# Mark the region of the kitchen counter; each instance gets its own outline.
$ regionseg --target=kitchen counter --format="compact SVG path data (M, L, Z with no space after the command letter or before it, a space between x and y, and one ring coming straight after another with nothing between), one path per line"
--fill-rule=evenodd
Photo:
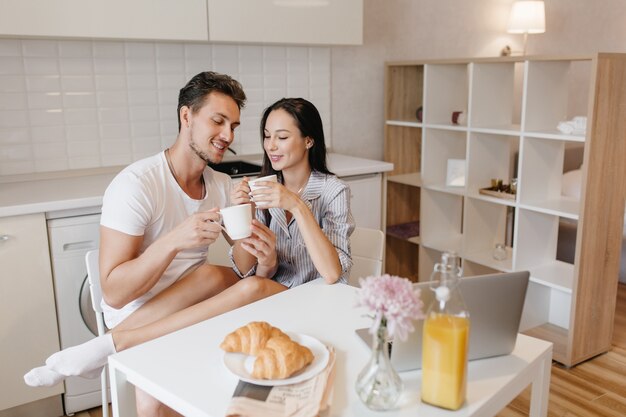
M0 178L0 217L74 209L81 209L100 206L102 202L102 197L108 185L114 177L123 167L111 167L89 170L71 171L46 174L33 174L22 176L14 176L9 180ZM381 161L372 160L331 153L328 157L329 169L340 177L386 172L393 170L393 164ZM261 159L260 155L229 157L228 160L238 159L260 163Z

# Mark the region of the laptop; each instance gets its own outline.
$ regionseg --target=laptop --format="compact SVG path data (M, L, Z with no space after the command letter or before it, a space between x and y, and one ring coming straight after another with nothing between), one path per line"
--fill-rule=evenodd
M510 354L515 346L529 278L529 271L501 273L469 277L465 277L460 280L460 289L470 316L470 337L468 358L471 360ZM406 341L394 340L392 344L390 356L392 364L397 371L407 371L421 368L422 352L422 340L423 320L416 320L414 324L415 330L410 333ZM424 309L427 310L434 298L434 293L430 287L432 282L413 283L413 287L421 289L421 298L424 303ZM365 342L367 346L371 347L372 335L368 332L368 328L356 330L357 335Z

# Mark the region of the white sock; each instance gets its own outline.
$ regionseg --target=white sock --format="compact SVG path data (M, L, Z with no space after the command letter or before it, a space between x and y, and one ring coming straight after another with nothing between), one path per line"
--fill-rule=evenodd
M65 376L78 376L93 377L95 371L102 368L106 364L109 355L116 353L115 347L113 342L112 335L109 333L102 336L99 336L85 343L62 350L50 356L46 361L48 369Z
M32 387L49 387L57 384L61 382L65 379L65 376L51 370L46 366L42 366L33 369L24 375L24 380L26 384Z

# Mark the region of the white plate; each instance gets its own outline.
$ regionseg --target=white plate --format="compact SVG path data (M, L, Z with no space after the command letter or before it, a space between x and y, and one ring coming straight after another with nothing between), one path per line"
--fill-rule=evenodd
M292 384L304 381L316 375L326 367L329 359L329 352L325 345L315 338L307 335L294 333L288 333L291 339L300 344L309 348L314 356L313 362L299 372L289 378L272 380L268 379L259 379L253 378L251 374L256 357L247 355L240 353L231 353L227 352L224 354L223 361L227 369L241 380L258 385L271 386L275 386Z

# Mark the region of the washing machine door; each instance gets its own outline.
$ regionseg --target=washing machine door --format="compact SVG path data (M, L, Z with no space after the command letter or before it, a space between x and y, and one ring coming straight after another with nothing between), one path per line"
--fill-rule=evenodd
M91 296L90 289L90 284L86 275L81 286L79 297L79 307L81 316L83 321L90 331L96 336L98 336L98 332L96 314L92 306Z

